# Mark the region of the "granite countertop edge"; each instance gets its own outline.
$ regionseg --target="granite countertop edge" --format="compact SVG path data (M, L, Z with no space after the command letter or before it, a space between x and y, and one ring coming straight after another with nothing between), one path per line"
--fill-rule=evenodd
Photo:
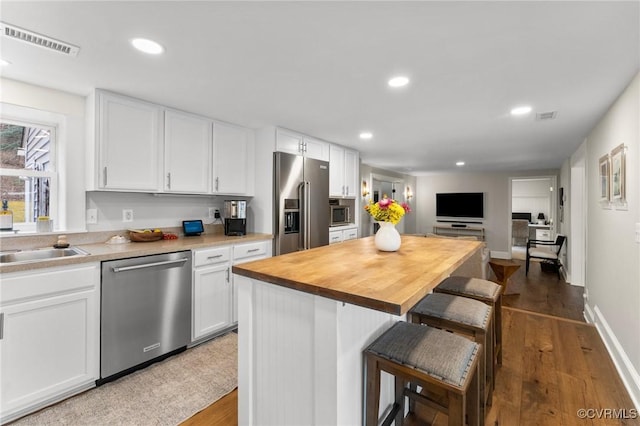
M174 240L161 240L153 242L131 242L120 244L108 244L104 242L72 245L90 253L84 256L73 256L29 262L19 262L0 265L0 274L15 272L28 271L36 269L65 266L104 261L167 253L226 245L247 243L272 240L272 234L251 233L243 236L207 235L192 237L185 237Z

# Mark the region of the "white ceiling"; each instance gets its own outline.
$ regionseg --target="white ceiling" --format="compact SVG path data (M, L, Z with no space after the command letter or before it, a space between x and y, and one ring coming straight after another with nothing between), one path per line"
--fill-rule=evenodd
M1 1L0 20L80 46L80 54L74 58L0 37L1 56L13 64L2 68L2 76L82 95L97 87L255 128L272 123L360 150L363 163L411 174L455 169L455 161L464 160L468 171L508 171L557 168L568 158L638 71L640 62L639 1L535 2L395 2L281 2L145 1L141 2L53 1ZM127 41L134 37L152 38L165 46L167 52L158 58L133 51ZM533 115L514 119L508 111L519 104L530 104L536 112L558 111L555 121L535 121ZM410 86L392 91L385 82L396 73L411 77ZM358 134L367 129L375 135L371 141L359 141Z

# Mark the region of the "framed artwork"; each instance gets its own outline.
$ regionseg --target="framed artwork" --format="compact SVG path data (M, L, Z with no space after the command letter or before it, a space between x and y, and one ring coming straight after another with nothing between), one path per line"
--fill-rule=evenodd
M625 157L625 145L622 144L612 150L610 155L611 171L611 191L610 198L612 202L621 203L626 203L625 194L626 185L625 178L626 180L625 171L626 164Z
M609 202L610 198L610 182L609 178L610 174L610 158L608 154L603 156L599 160L599 166L600 188L600 202Z

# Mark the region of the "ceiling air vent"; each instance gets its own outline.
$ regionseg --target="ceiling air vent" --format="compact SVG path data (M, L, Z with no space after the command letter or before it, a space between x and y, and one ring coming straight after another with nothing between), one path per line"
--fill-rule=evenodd
M549 112L540 112L536 113L536 120L539 121L550 120L555 119L557 115L557 111L551 111Z
M76 57L79 51L79 47L74 45L27 30L2 22L0 22L0 28L3 36L54 51Z

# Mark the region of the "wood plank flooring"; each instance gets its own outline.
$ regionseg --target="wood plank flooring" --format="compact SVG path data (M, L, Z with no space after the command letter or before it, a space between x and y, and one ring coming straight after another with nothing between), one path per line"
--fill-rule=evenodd
M512 277L509 288L521 294L505 297L503 304L503 365L498 369L493 404L488 412L485 424L493 426L534 425L572 426L577 425L640 425L640 419L580 419L577 414L579 409L626 409L628 414L633 405L595 328L584 322L582 288L571 286L558 279L556 274L541 272L539 264L532 264L527 278L524 274L524 260L522 266ZM184 422L184 426L218 425L223 426L237 426L237 389L230 394ZM447 416L418 408L417 414L407 418L407 425L447 425Z

